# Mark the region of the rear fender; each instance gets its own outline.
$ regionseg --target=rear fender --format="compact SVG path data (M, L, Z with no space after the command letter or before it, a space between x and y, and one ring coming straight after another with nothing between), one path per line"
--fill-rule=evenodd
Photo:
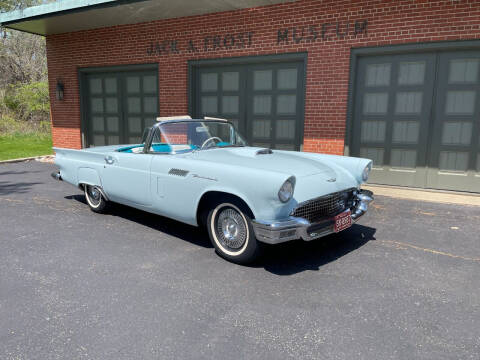
M78 180L78 183L81 184L93 185L101 187L102 186L99 174L98 173L95 169L84 167L80 167L78 170L77 176Z

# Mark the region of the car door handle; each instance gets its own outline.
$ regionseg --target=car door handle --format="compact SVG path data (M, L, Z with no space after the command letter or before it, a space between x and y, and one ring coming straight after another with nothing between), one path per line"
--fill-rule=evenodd
M106 157L104 158L106 163L109 164L113 164L115 161L113 157L109 155L108 156L104 156Z

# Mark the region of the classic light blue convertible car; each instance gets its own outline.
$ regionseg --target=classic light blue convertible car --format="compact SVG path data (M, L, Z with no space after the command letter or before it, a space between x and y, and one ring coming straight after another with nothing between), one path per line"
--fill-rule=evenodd
M106 211L110 202L117 202L193 225L206 225L212 243L219 255L236 263L249 263L260 253L261 242L275 244L295 239L312 240L348 228L364 214L373 198L371 191L360 190L360 185L367 181L373 162L367 159L319 154L276 150L248 146L231 123L223 119L206 118L193 120L185 117L161 119L147 131L143 144L106 146L77 150L55 148L58 170L52 176L81 188L91 209L98 213Z

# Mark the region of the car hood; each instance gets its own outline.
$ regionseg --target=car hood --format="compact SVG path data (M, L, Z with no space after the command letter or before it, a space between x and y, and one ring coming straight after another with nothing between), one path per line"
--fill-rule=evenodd
M297 177L302 177L319 174L334 178L337 174L333 166L325 162L306 158L298 155L296 152L278 151L255 147L244 147L240 148L228 148L212 149L195 152L190 154L192 157L196 157L198 160L209 161L221 164L235 165L250 168L260 169L283 173L289 175L294 175Z

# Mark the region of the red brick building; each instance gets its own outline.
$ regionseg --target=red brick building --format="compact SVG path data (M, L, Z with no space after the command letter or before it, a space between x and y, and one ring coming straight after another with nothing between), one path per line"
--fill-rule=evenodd
M86 1L65 1L0 15L2 26L46 35L51 105L53 142L55 146L77 148L114 143L138 142L144 127L155 121L154 117L187 114L197 117L208 115L232 119L251 144L276 148L370 157L376 162L371 181L379 183L480 192L480 2L475 0L305 0L293 1L271 0L249 0L238 3L180 0L167 4L155 0L119 1L106 0ZM55 94L63 88L63 97Z

